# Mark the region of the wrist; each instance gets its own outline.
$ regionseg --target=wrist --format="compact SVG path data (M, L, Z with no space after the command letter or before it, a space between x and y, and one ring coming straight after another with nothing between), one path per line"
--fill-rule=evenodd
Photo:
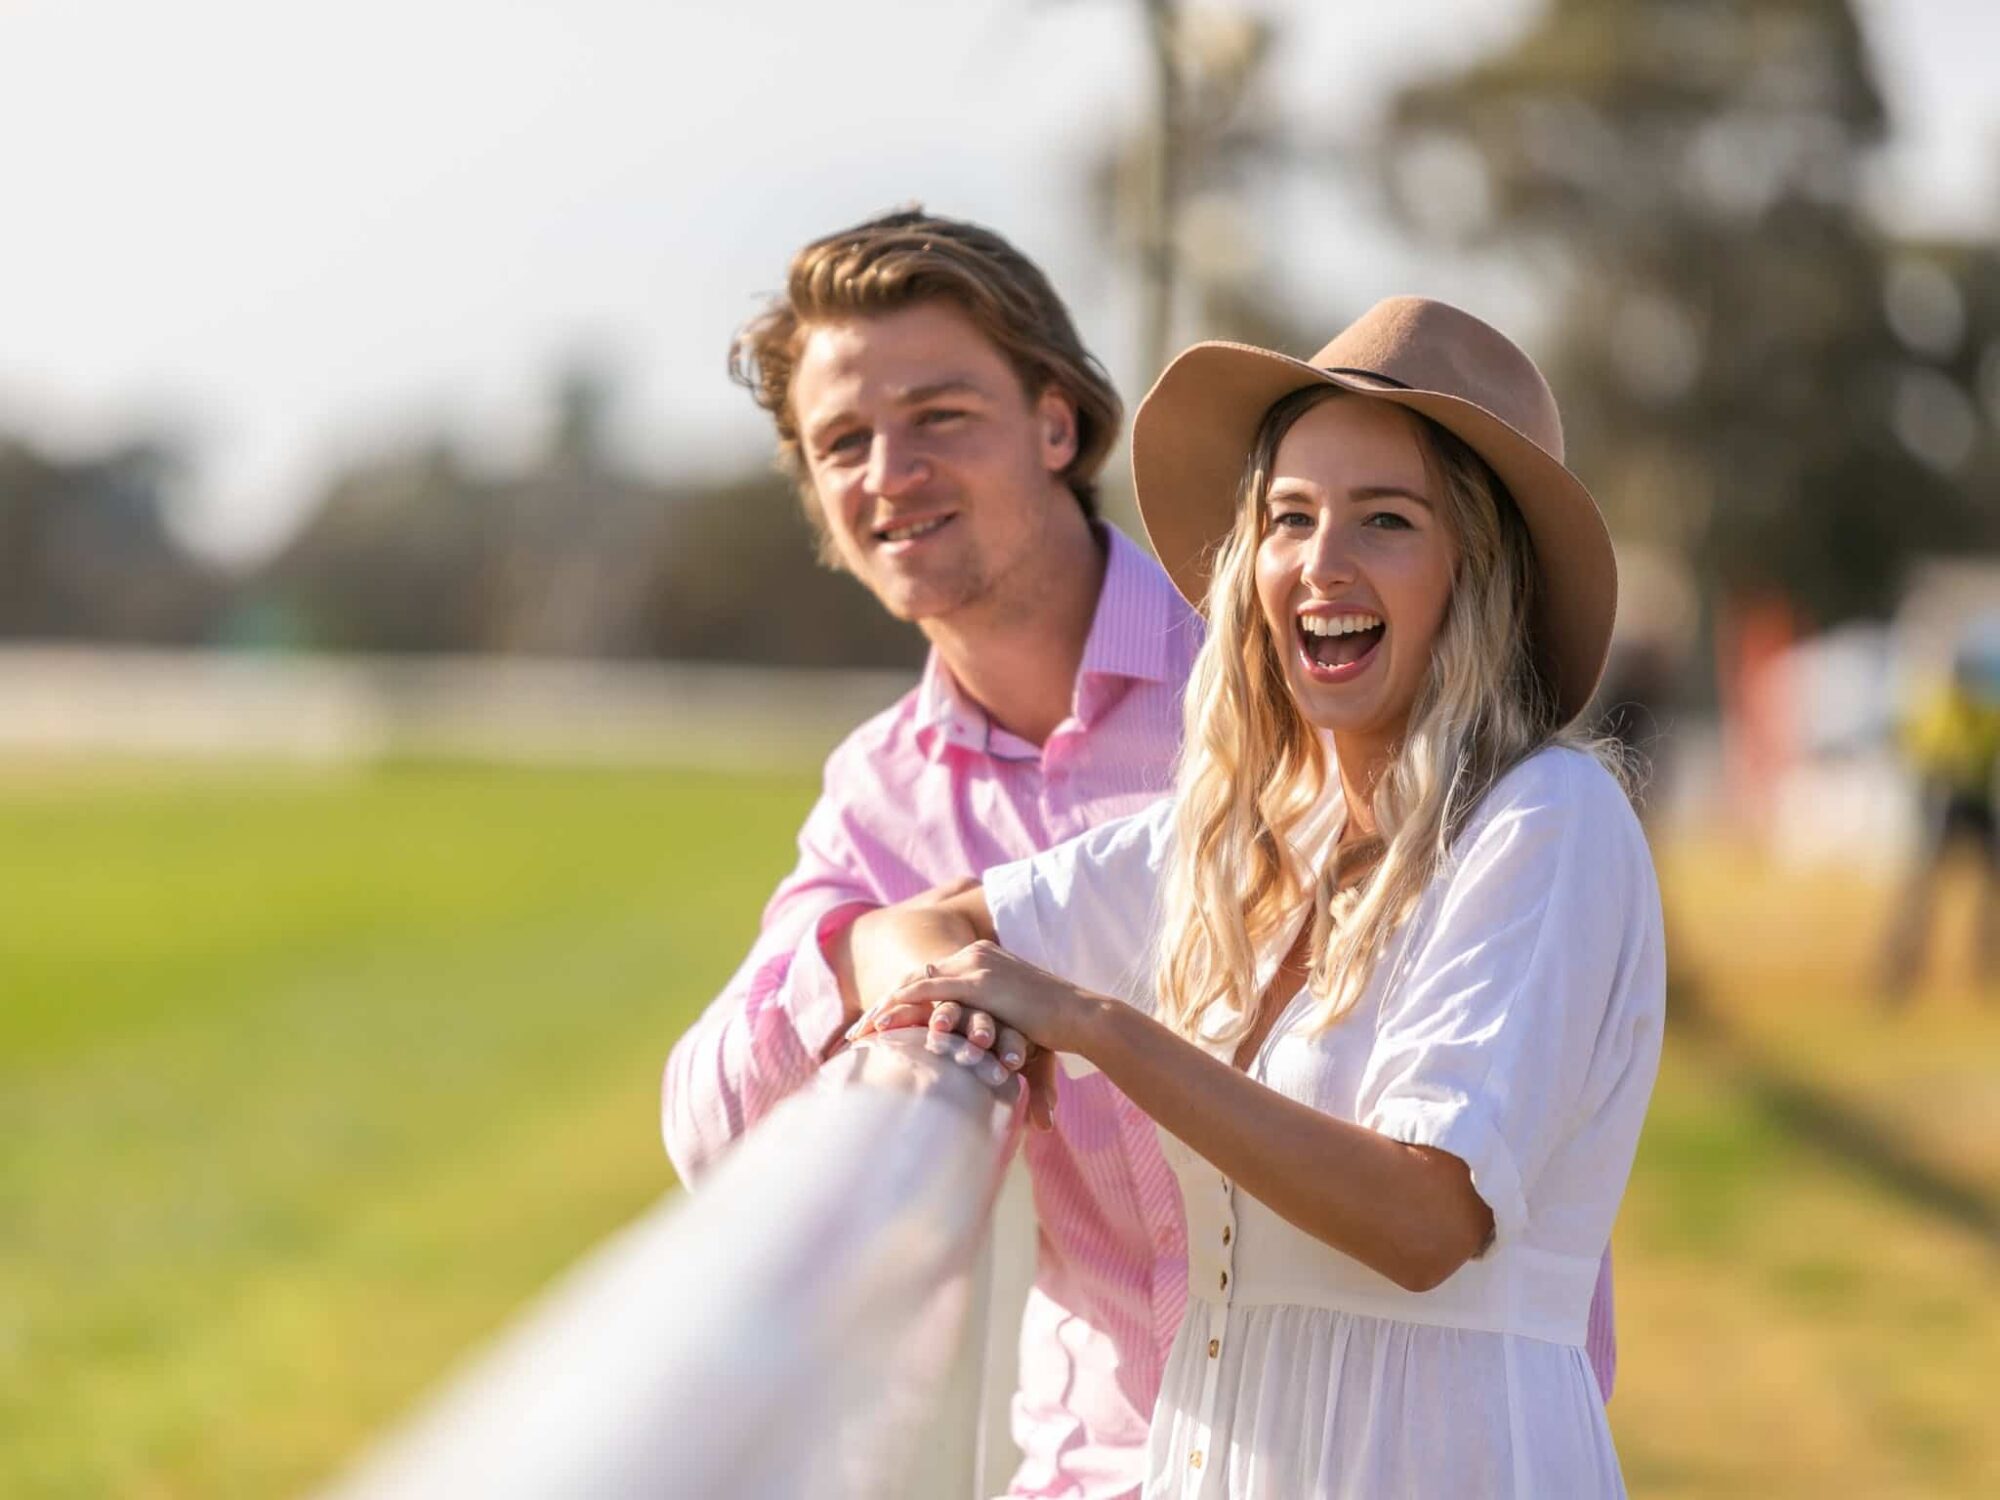
M1063 1048L1101 1067L1101 1056L1113 1041L1122 1014L1130 1013L1130 1008L1114 998L1093 992L1080 990L1071 1045Z

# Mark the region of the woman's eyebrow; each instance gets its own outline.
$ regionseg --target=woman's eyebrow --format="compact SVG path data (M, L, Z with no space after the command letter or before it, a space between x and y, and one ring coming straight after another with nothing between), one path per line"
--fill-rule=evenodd
M1351 502L1360 503L1389 498L1405 499L1421 505L1428 510L1436 509L1429 498L1418 492L1396 485L1358 486L1348 492L1348 498Z

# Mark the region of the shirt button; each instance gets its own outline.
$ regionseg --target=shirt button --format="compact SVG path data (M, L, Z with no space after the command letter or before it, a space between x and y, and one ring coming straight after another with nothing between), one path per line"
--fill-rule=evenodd
M1226 1291L1228 1283L1228 1272L1225 1270L1220 1273L1220 1289Z
M1219 1339L1212 1338L1208 1344L1208 1354L1211 1359L1217 1358L1219 1355L1220 1343Z
M1203 1455L1198 1449L1190 1453L1189 1463L1191 1468L1198 1470L1202 1467Z
M1222 1234L1222 1243L1226 1246L1230 1244L1232 1239L1232 1228L1226 1225L1223 1229Z

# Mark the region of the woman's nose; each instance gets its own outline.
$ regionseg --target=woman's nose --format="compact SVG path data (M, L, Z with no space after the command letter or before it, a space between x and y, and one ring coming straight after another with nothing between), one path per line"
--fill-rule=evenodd
M1302 581L1317 593L1329 593L1353 581L1354 573L1351 553L1341 529L1335 526L1321 526L1309 543L1302 569Z

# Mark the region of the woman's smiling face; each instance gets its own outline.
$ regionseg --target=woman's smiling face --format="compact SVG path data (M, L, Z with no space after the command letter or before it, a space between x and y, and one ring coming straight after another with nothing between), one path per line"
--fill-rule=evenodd
M1358 764L1382 756L1401 736L1430 664L1433 644L1449 601L1458 552L1414 416L1394 404L1343 394L1321 401L1300 415L1278 443L1263 508L1255 571L1258 598L1295 702L1308 722L1334 733L1343 763Z

